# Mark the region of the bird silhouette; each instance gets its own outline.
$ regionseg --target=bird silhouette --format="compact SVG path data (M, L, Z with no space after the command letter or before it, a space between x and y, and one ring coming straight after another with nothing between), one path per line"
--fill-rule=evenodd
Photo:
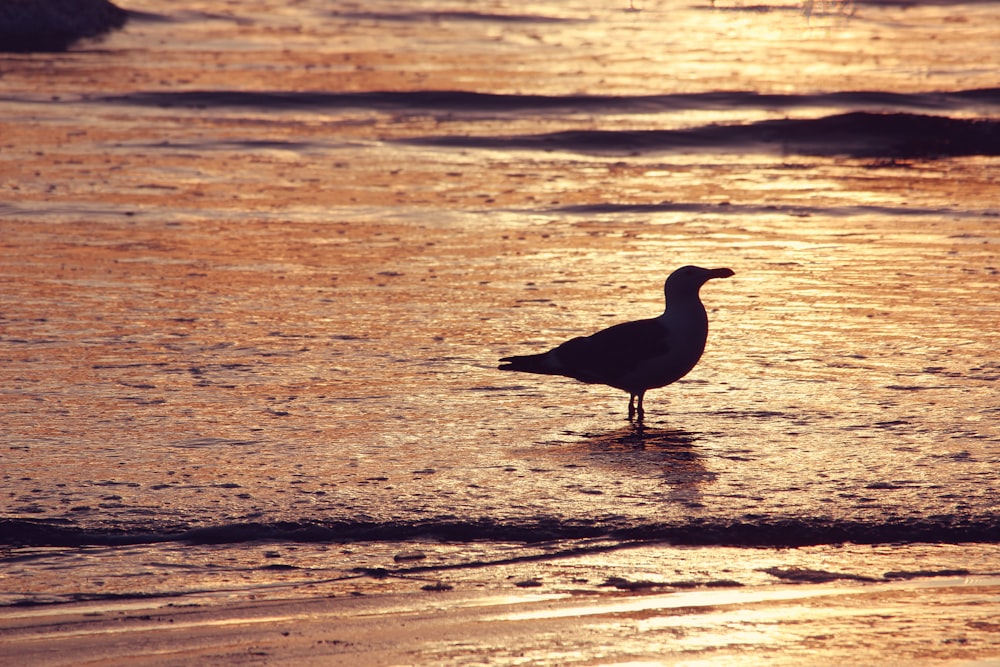
M695 367L705 348L708 331L707 313L699 297L700 288L710 279L731 277L735 273L729 268L708 269L695 266L685 266L674 271L665 281L664 290L666 306L663 314L653 318L621 323L587 336L574 338L544 353L505 357L500 360L499 370L565 376L587 383L608 385L630 393L628 417L631 421L637 416L640 424L644 417L643 399L646 391L668 385L684 377Z

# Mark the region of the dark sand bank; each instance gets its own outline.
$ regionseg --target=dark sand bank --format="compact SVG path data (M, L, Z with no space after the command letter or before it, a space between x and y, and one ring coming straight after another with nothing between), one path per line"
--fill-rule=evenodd
M97 37L124 25L128 15L126 11L105 0L5 0L0 6L0 52L43 52L64 51L81 39Z

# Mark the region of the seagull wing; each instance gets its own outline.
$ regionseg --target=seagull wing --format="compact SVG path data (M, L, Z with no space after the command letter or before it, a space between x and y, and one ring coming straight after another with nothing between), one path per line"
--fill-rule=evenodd
M670 350L668 330L656 320L648 319L622 323L600 331L590 336L571 339L549 352L564 374L588 383L601 383L617 387L620 380L649 360L667 355Z

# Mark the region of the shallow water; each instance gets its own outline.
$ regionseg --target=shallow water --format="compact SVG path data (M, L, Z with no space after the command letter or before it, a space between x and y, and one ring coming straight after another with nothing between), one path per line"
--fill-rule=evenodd
M869 575L870 552L845 554L832 545L900 543L899 560L918 562L924 542L949 545L938 569L997 570L999 274L997 3L824 5L818 11L641 3L641 10L567 2L480 6L467 3L269 3L196 2L169 14L153 2L127 3L144 14L107 40L65 53L0 58L2 227L0 331L4 602L226 588L225 562L251 587L283 582L270 556L241 551L243 541L277 540L283 566L309 571L344 544L358 543L345 564L369 568L405 548L376 546L407 539L479 540L526 555L540 541L557 551L588 539L761 547L822 545ZM702 289L713 327L702 363L683 382L647 395L647 427L639 432L625 420L626 396L609 388L495 371L497 357L535 351L606 325L660 313L662 281L672 269L688 263L732 267L737 276ZM177 555L188 561L183 579L167 576ZM479 557L439 545L445 561ZM110 581L109 552L129 575Z

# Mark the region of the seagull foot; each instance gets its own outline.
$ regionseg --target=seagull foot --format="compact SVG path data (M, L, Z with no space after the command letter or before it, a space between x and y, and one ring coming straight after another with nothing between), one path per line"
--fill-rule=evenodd
M644 418L643 400L645 391L637 394L630 394L630 398L628 412L628 418L630 422L637 418L638 424L641 425Z

